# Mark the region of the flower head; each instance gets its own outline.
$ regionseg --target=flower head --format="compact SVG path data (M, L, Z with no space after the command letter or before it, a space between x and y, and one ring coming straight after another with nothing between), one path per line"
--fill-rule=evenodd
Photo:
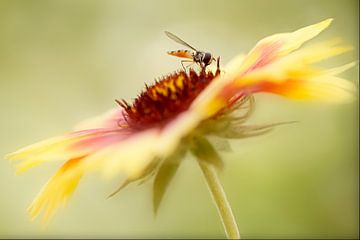
M157 210L167 186L177 169L184 154L188 151L217 168L221 168L223 164L215 148L208 139L208 135L214 135L223 139L248 137L268 132L275 124L259 126L250 126L244 124L252 112L254 105L253 94L263 92L276 94L291 99L328 101L333 102L346 102L354 98L356 90L355 84L336 76L340 73L353 66L354 63L331 69L323 69L313 64L347 51L349 47L339 45L339 41L330 41L307 47L299 50L302 44L316 36L333 21L329 19L290 33L275 34L262 40L246 55L237 57L222 71L217 60L217 70L201 71L178 71L162 78L151 86L146 86L143 92L131 104L123 100L117 102L120 106L99 117L85 121L76 127L72 132L31 145L8 155L8 159L21 162L16 166L19 173L41 163L62 160L67 160L64 164L42 189L29 208L30 217L35 217L44 209L44 220L48 220L55 212L61 204L65 203L76 187L82 176L91 172L100 171L108 178L121 173L126 175L126 180L121 187L135 181L142 181L155 174L154 185L154 206Z

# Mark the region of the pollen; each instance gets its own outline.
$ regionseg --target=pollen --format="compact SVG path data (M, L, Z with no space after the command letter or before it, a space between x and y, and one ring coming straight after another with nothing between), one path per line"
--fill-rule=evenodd
M131 104L128 103L124 100L115 100L125 111L124 116L129 127L140 129L156 126L162 126L182 112L187 110L193 101L209 84L219 73L219 70L215 74L211 72L202 71L198 73L191 68L188 73L182 70L163 77L156 81L153 85L149 86L145 84L145 88Z

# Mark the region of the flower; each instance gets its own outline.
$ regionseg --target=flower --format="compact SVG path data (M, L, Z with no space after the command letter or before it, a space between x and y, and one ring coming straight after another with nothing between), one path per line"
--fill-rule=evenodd
M60 206L66 202L75 189L84 174L100 171L107 179L119 174L125 174L126 180L119 189L134 181L144 181L154 175L154 206L156 210L168 185L175 173L185 153L189 150L201 161L220 169L224 165L215 148L207 137L211 135L219 137L226 146L226 139L247 137L262 134L272 129L276 124L257 126L243 125L253 111L254 103L253 94L263 92L276 94L290 99L307 100L318 100L332 102L348 102L354 99L357 89L355 84L336 76L356 64L354 63L331 69L316 68L315 63L348 51L350 47L340 45L337 39L298 49L307 41L313 38L330 25L332 18L315 24L305 27L293 32L277 34L264 38L245 56L240 55L225 67L225 74L220 69L220 58L217 62L217 69L186 72L182 70L164 77L151 86L147 86L131 105L124 100L118 101L119 106L103 115L86 121L80 124L71 132L28 146L6 156L10 160L19 162L16 169L20 173L44 162L67 160L64 164L46 184L29 207L30 216L34 218L44 211L43 221L49 220Z

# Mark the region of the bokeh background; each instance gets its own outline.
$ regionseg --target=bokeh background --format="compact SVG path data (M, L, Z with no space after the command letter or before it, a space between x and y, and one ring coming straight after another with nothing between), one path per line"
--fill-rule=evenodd
M166 51L182 48L163 34L164 29L173 32L195 46L221 56L224 64L237 54L247 52L259 39L275 33L291 31L333 16L335 22L318 39L324 39L339 36L354 47L354 51L326 62L326 66L340 65L358 59L358 22L359 2L355 0L310 0L188 1L147 1L143 0L125 1L62 0L44 1L8 1L0 0L0 156L26 145L67 131L80 121L101 113L115 106L114 98L133 99L144 86L144 82L151 83L155 77L171 72L180 67L180 60L166 55ZM272 133L260 137L230 142L234 152L222 154L227 164L221 177L244 238L358 238L359 199L358 140L358 104L336 105L294 102L270 95L258 95L257 109L250 122L257 123L270 123L275 121L298 120L298 124L279 127ZM85 177L66 208L62 210L45 230L39 221L30 222L26 213L27 206L60 163L47 164L15 177L14 168L7 160L0 161L0 237L85 237L128 238L149 237L218 238L224 237L223 230L198 166L192 157L188 157L180 168L165 197L157 218L153 215L151 205L151 181L142 186L130 186L112 199L105 198L118 184L117 180L106 182L97 174ZM351 81L357 82L358 67L342 74Z

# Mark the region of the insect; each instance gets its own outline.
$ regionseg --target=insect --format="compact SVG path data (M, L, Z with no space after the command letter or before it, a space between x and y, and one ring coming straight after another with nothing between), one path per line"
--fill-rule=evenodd
M175 35L167 31L165 31L165 33L169 38L178 43L191 49L192 50L182 50L172 51L168 52L168 54L174 56L182 58L187 58L192 60L182 60L181 63L185 71L185 68L183 64L185 62L190 62L199 64L203 71L204 69L205 71L206 66L211 65L212 61L216 61L216 60L212 55L211 53L202 51L199 51L181 39Z

